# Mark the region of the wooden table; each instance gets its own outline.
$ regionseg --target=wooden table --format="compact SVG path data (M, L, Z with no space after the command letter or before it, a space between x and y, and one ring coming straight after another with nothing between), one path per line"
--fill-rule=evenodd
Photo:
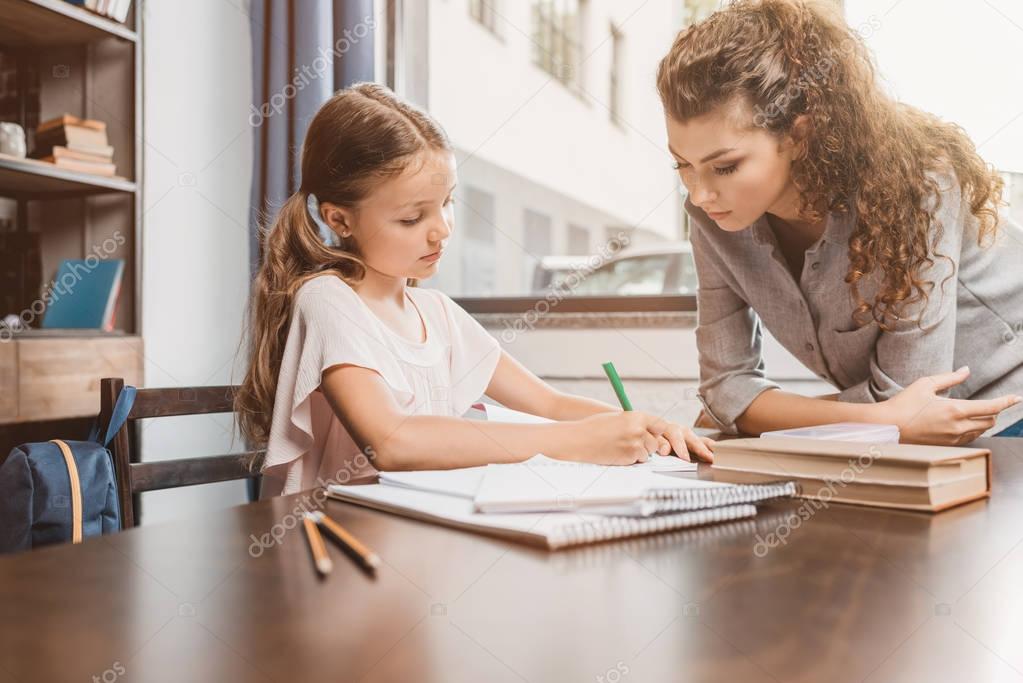
M242 506L205 518L138 529L72 546L49 548L0 560L0 681L212 681L475 681L924 681L1023 681L1023 439L988 439L977 442L995 452L994 497L933 516L833 505L804 520L794 513L804 500L764 505L755 521L551 553L330 501L326 510L381 554L386 566L371 580L332 547L336 570L326 581L315 577L301 529L286 531L281 544L253 542L288 525L303 494ZM759 542L773 532L788 536L771 548Z

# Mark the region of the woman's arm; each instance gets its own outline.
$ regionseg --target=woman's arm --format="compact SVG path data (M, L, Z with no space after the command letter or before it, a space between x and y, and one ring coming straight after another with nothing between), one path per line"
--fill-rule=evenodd
M818 398L810 398L775 390L766 391L757 396L747 409L735 422L741 432L756 435L766 431L848 421L898 425L901 442L956 446L971 442L993 426L998 413L1020 402L1020 397L1012 395L986 400L969 400L945 398L939 394L968 379L969 369L965 367L956 371L923 377L911 384L892 398L878 403L850 403Z
M511 409L561 421L581 419L595 414L618 411L618 408L596 400L564 393L559 391L542 380L503 350L493 376L486 390L486 395Z
M878 409L882 404L864 404L839 402L834 394L813 398L774 389L761 392L737 419L735 424L742 433L756 436L763 432L841 422L886 423L889 419Z

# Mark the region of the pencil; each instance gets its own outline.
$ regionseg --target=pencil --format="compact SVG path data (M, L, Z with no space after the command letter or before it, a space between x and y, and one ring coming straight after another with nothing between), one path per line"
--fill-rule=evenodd
M307 512L303 518L303 524L308 542L313 556L315 566L318 572L322 575L328 574L332 571L333 565L331 560L328 554L321 534L312 517Z
M633 407L626 393L621 380L612 362L605 362L602 366L615 392L624 411L632 411Z
M379 556L364 545L336 522L321 511L314 511L311 517L324 527L332 538L368 572L374 573L381 563Z

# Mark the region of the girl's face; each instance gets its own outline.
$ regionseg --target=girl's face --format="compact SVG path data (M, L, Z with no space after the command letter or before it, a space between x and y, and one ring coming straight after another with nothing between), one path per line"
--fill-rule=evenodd
M456 182L456 166L453 153L441 150L428 150L413 158L404 172L381 183L353 210L332 206L327 215L339 210L345 219L342 226L331 220L341 233L349 229L364 263L372 270L389 277L426 279L435 274L445 245L453 230L453 192Z
M794 146L790 138L780 139L766 129L753 125L753 111L746 105L735 105L722 107L684 122L665 116L669 149L675 159L679 174L693 204L702 209L721 229L732 232L745 229L767 212L784 219L792 219L798 216L798 194L790 179Z

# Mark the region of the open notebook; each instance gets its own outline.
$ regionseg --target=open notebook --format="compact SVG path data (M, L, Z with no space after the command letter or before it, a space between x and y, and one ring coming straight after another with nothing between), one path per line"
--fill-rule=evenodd
M635 468L565 463L540 456L516 465L497 465L441 471L381 472L379 485L336 485L328 487L330 497L422 520L508 537L553 549L579 544L686 528L754 516L757 510L751 503L776 497L795 495L795 485L788 483L737 486L669 476Z
M674 477L644 469L565 462L538 456L522 463L489 465L485 467L479 486L473 499L476 510L480 512L543 512L574 510L614 515L647 516L668 512L685 511L756 502L782 496L794 495L796 491L792 483L780 482L746 485L734 485L691 478Z
M648 517L617 517L591 513L561 512L526 514L517 513L491 514L475 512L472 499L382 484L332 485L328 487L329 497L429 522L497 536L554 550L571 546L674 530L756 516L756 507L750 504L734 505Z

